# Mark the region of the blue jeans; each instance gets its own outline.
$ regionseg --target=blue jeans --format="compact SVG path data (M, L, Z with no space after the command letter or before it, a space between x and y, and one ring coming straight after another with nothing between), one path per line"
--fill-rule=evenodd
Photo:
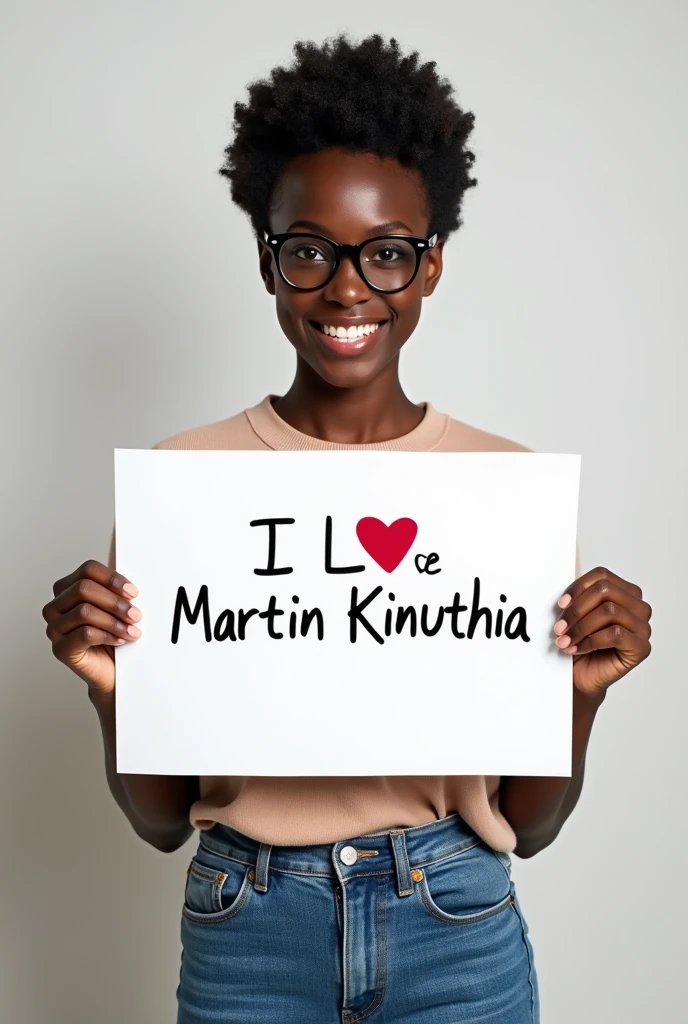
M199 834L199 845L188 869L181 925L182 952L176 1024L355 1024L361 1020L385 1024L539 1024L538 987L531 942L511 877L510 856L493 851L455 814L422 826L387 830L330 844L303 846L267 846L219 823Z

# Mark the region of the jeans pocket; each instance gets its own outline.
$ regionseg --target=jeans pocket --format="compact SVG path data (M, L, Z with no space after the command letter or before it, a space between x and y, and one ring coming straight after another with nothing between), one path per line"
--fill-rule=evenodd
M191 921L208 924L224 922L236 917L244 908L250 896L254 873L250 866L213 853L199 845L198 850L191 860L187 872L182 911L184 917Z
M500 913L513 905L513 897L509 871L505 862L495 855L493 850L481 842L466 850L447 858L424 866L420 872L417 889L421 903L427 912L437 919L449 924L473 924Z

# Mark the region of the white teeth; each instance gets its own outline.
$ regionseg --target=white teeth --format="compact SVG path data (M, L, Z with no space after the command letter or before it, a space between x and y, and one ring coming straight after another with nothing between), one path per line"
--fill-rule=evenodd
M324 324L320 324L320 328L323 333L336 338L349 341L361 338L377 330L380 325L379 323L373 323L369 324L353 326L348 328L340 327Z

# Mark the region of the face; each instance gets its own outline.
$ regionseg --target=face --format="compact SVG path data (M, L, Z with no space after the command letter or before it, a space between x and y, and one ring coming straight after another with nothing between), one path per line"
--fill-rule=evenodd
M290 287L279 274L271 251L259 240L260 270L268 292L275 295L279 324L301 359L329 384L343 389L363 386L371 382L384 371L396 368L399 352L415 328L420 316L422 299L433 292L441 274L443 241L439 239L435 247L424 252L415 278L406 289L388 295L374 290L362 279L349 258L343 258L333 278L318 290L303 292ZM350 152L334 147L312 154L300 155L289 162L282 173L268 229L276 233L301 231L317 233L341 244L356 244L380 234L405 234L429 237L429 215L425 190L419 172L402 167L394 158L381 159L375 154ZM322 326L351 328L360 325L380 326L354 341L341 341L322 331Z

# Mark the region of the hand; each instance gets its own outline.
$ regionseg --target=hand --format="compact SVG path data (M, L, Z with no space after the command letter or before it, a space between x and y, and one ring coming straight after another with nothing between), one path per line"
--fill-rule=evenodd
M641 589L605 568L597 567L579 577L564 592L558 603L564 609L553 630L558 634L557 645L565 652L573 655L573 686L585 695L603 697L607 688L646 658L651 650L650 641L651 629L649 622L653 609L642 597Z
M54 598L42 608L42 616L47 622L46 634L51 641L54 656L87 682L90 690L104 694L113 692L115 685L115 661L113 648L141 635L140 629L132 624L141 619L141 612L131 604L130 597L138 595L138 589L123 576L102 563L92 559L85 562L71 574L55 582L53 588Z

